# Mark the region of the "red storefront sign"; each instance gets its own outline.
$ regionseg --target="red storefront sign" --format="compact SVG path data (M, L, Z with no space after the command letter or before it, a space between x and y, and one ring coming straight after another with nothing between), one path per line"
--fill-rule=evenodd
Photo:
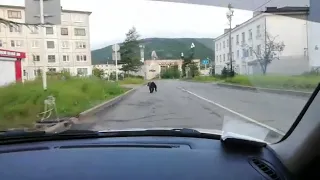
M12 51L10 50L0 49L0 57L11 58L15 60L15 74L16 80L17 82L21 82L22 80L22 70L21 59L25 58L26 57L26 53L22 52Z
M22 59L26 57L26 53L22 52L13 51L2 49L0 49L0 57L6 57L11 58Z

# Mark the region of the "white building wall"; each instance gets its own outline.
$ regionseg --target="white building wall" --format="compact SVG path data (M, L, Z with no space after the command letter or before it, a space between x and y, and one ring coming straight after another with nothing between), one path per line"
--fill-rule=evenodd
M264 37L262 34L262 30L265 29L265 17L261 15L249 20L243 24L232 30L232 43L233 61L234 59L233 66L235 71L240 74L247 74L251 72L247 67L247 62L254 60L254 56L244 57L243 49L247 49L250 47L255 47L259 44L262 44L264 41ZM215 69L215 73L220 74L222 69L224 68L229 61L227 58L227 54L229 53L229 47L223 48L223 41L226 41L230 38L228 33L218 38L215 43L216 44L215 55L216 53ZM260 30L261 34L259 36L257 33L257 26L260 26ZM249 38L249 30L252 30L252 39ZM244 42L242 42L242 32L245 36ZM226 58L224 62L223 58L223 54ZM237 35L239 41L237 44ZM221 48L219 47L221 43ZM220 57L221 54L221 59Z
M33 79L35 76L34 70L38 69L42 69L43 65L49 68L55 68L57 72L66 67L73 74L77 74L77 68L87 68L88 75L92 74L91 59L89 21L90 12L85 12L64 10L62 13L62 25L53 26L53 34L46 34L47 31L42 32L39 30L33 33L33 28L21 27L22 31L20 32L11 32L9 27L2 25L0 27L0 48L17 51L26 52L26 58L22 63L23 69L25 70L24 79ZM16 6L0 6L0 17L6 19L18 22L25 22L24 7ZM13 19L8 17L8 10L21 11L21 19ZM85 36L75 36L75 28L85 28ZM11 40L22 41L22 47L11 47ZM54 48L49 50L46 46L46 41L54 41ZM55 55L55 63L49 63L48 61L48 55ZM68 35L61 35L61 28L68 28ZM86 61L78 61L76 57L81 55L86 57ZM77 48L76 44L79 42L84 43L86 48ZM40 61L33 61L33 55L40 56ZM45 44L41 39L41 35L45 34ZM63 60L63 55L68 56L68 61ZM67 42L69 46L63 46ZM44 54L44 57L41 55Z
M272 37L277 37L275 42L279 42L283 41L285 45L285 49L280 56L280 60L276 60L268 66L267 73L296 74L300 74L309 70L309 65L307 53L308 42L307 37L307 28L306 15L297 15L283 16L271 14L260 14L247 21L240 25L232 31L232 36L233 40L232 45L233 59L234 61L233 66L236 73L243 74L258 74L262 73L260 66L258 64L254 65L252 64L256 59L255 53L259 44L263 53L265 45L266 31ZM229 34L227 33L215 39L215 73L220 74L223 67L225 67L227 62L229 63L227 56L229 49L226 44L224 49L223 46L223 41L227 41ZM248 56L245 57L244 50L248 50ZM242 33L246 34L245 35L244 43L242 37ZM252 33L252 38L250 38L249 33L250 29ZM239 39L239 43L237 45L237 35ZM227 58L223 61L223 54ZM250 54L250 48L254 49Z
M307 71L309 71L309 63L307 53L308 44L307 35L307 15L298 15L283 16L277 15L268 15L266 23L267 23L267 31L271 37L275 37L275 43L282 42L286 45L284 49L280 56L280 60L275 60L268 66L267 73L272 73L291 74L289 75L297 74L297 75Z

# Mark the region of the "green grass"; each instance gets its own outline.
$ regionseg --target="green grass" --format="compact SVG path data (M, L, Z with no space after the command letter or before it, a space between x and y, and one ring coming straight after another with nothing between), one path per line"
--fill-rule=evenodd
M241 76L239 75L232 78L229 78L225 79L225 82L228 83L243 85L248 86L258 87L269 88L284 89L291 90L312 91L314 90L320 81L320 76L281 76L277 75L255 76Z
M140 78L133 78L129 77L131 78L126 78L118 82L123 85L126 84L141 84L145 83L145 80Z
M201 82L213 82L221 80L217 78L212 76L197 76L193 78L192 81Z
M44 101L49 95L53 95L56 99L56 104L59 117L65 117L74 116L85 110L106 100L124 93L127 90L114 83L108 82L94 78L73 78L66 80L48 79L48 88L46 92L43 91L42 86L42 82L38 80L31 82L27 82L23 84L15 84L5 87L0 87L0 129L14 128L31 127L35 121L40 119L37 115L44 110Z
M238 75L232 78L225 78L209 76L198 76L193 78L192 81L203 82L213 82L217 81L221 82L234 84L246 86L249 86L265 88L284 89L288 90L309 91L313 91L316 87L320 81L320 76L312 75L287 76L275 75L258 75L250 76Z

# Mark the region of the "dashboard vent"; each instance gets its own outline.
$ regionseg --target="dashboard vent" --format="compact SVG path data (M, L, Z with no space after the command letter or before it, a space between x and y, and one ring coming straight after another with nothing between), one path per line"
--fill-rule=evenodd
M259 172L265 177L268 179L273 180L281 180L283 179L274 169L271 164L263 160L256 158L251 158L250 160L250 164Z

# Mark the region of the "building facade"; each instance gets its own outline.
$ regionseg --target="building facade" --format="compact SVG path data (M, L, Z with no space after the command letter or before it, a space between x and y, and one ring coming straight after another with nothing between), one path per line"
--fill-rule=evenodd
M233 68L237 74L261 74L262 72L261 66L257 60L260 55L267 51L267 47L266 43L273 41L275 44L283 42L285 46L283 52L275 54L279 57L279 60L273 60L267 67L267 73L276 74L286 74L291 75L300 74L310 70L315 65L309 62L308 53L308 14L309 8L305 7L286 7L282 8L267 8L267 10L263 12L255 12L252 18L232 29L231 34L231 42L232 52ZM230 66L229 51L229 30L225 30L224 34L215 39L215 73L219 75L224 67L228 68Z
M67 10L62 10L61 19L61 25L49 26L44 27L44 33L38 27L16 26L5 26L4 24L0 24L0 48L10 50L24 52L26 53L26 57L22 62L23 74L23 78L27 80L34 79L44 68L46 71L57 72L62 70L69 71L72 75L81 74L90 75L92 72L90 42L89 17L91 12ZM12 21L24 23L25 21L25 16L24 7L20 6L14 6L0 5L0 17Z

